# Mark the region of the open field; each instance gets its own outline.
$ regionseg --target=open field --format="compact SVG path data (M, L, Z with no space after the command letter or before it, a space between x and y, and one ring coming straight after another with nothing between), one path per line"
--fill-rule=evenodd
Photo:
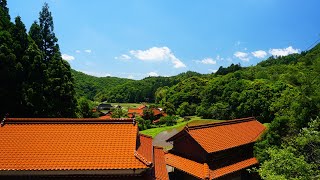
M119 105L125 110L127 111L129 107L130 108L137 108L143 104L139 103L110 103L112 106Z
M190 126L200 125L204 124L208 124L217 122L221 122L222 120L205 119L201 119L200 117L193 116L195 117L190 117L190 120L187 121L183 121L183 118L178 119L177 122L178 122L176 125L172 126L166 126L155 128L148 129L143 131L140 131L140 133L154 137L160 133L164 131L172 130L174 129L178 131L182 130L185 126L187 124Z

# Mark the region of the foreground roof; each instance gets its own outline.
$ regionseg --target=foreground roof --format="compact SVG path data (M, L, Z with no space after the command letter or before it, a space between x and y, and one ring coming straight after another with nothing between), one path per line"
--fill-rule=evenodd
M167 164L200 179L213 179L218 178L231 173L238 171L242 169L248 168L258 163L257 159L253 157L236 163L234 164L217 169L213 170L209 169L209 166L205 163L202 164L192 160L179 156L170 153L166 153L168 154L165 154L165 159Z
M231 148L250 143L255 142L260 135L262 134L266 127L264 126L254 118L250 117L251 118L236 119L223 122L203 125L193 126L187 126L180 132L174 136L168 139L167 141L173 141L182 137L189 134L203 149L209 153L211 153Z
M0 173L6 171L41 171L48 170L53 171L76 170L104 170L147 169L149 165L141 160L142 153L140 157L135 156L138 148L136 143L138 132L138 127L132 119L112 119L108 120L90 119L80 119L30 118L7 118L0 130L0 136L1 140L0 147L1 151L0 162Z

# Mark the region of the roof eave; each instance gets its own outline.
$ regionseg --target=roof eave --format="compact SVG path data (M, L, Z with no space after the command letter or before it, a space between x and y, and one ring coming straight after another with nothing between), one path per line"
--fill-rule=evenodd
M0 177L3 176L27 176L25 175L32 176L41 176L62 175L66 176L67 175L139 175L141 174L149 168L140 168L134 169L136 168L132 168L128 169L107 169L101 170L103 169L95 170L1 170L0 173Z

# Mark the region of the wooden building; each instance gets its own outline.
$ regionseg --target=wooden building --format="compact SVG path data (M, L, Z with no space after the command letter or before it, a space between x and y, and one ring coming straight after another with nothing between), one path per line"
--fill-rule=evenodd
M203 125L186 127L180 132L167 140L169 142L173 142L173 148L165 155L166 163L174 171L170 173L170 179L238 179L255 179L255 174L249 174L245 169L249 168L258 164L257 160L253 155L253 144L265 130L264 126L254 118L244 118L218 123Z

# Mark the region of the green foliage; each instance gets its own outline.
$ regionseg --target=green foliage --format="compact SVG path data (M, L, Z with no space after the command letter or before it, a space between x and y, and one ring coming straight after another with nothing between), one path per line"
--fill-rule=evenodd
M9 10L6 6L6 0L0 0L0 13L1 17L0 26L0 80L2 84L0 88L0 97L5 103L0 109L0 114L8 113L14 117L74 117L77 108L76 105L75 92L73 86L73 80L70 71L70 66L66 61L62 60L61 55L57 41L53 31L53 20L47 4L44 5L40 15L40 25L34 23L30 30L30 35L27 34L25 26L19 16L15 18L14 24L10 22Z
M95 104L91 101L83 97L78 100L78 117L87 118L95 118L99 116L98 113L92 111L95 106Z
M263 179L316 179L320 172L319 167L320 169L319 161L320 163L320 119L316 118L315 120L311 121L307 127L302 129L298 135L295 135L288 139L286 143L281 144L281 147L277 146L269 147L265 150L267 158L263 162L258 172Z
M314 179L314 173L312 169L312 165L308 164L305 160L303 156L296 156L294 153L294 149L290 147L283 149L268 148L267 152L269 156L270 160L266 161L262 164L260 169L258 171L262 179L266 179L268 180L275 179L273 180L280 179L306 179L304 180Z
M160 120L159 124L165 124L167 126L172 126L176 124L177 124L178 117L177 116L169 115L170 116L165 116L160 118Z
M142 117L138 116L135 118L138 124L139 130L142 131L148 129L152 128L151 127L151 121L149 120L144 120Z
M225 68L221 66L219 68L215 74L218 75L225 75L229 73L237 71L243 68L241 66L240 64L236 64L236 65L232 63L230 66Z
M122 118L127 117L127 112L125 111L120 107L115 107L117 108L114 108L110 111L112 111L111 117L114 118Z

